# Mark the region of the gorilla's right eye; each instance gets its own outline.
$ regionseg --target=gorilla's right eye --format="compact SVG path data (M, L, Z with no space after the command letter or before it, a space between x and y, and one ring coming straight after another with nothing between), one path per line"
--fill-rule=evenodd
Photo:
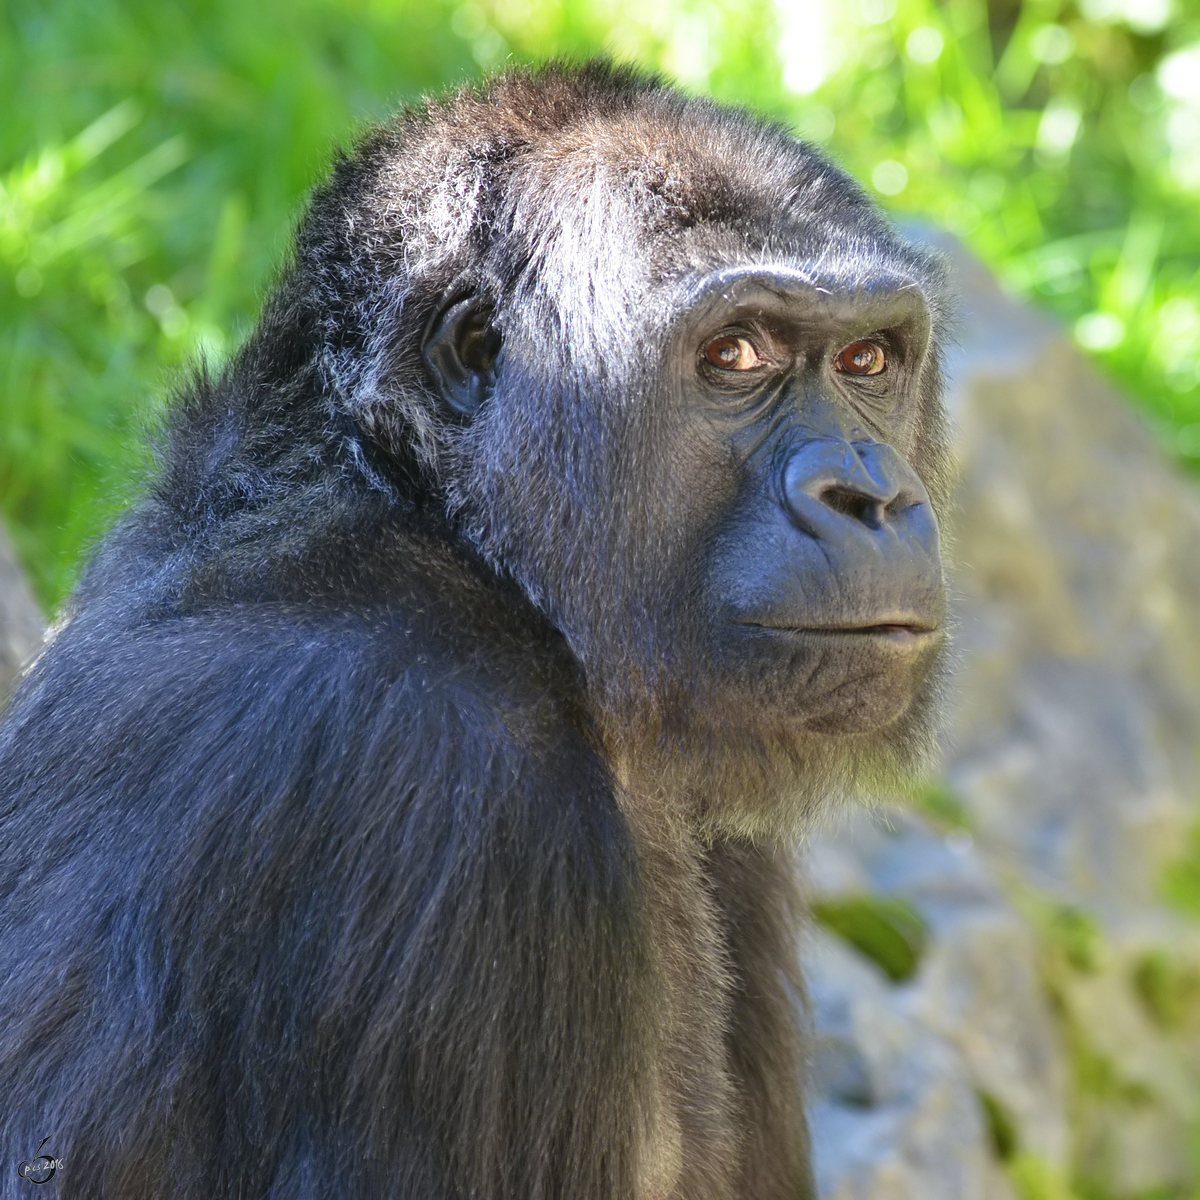
M873 376L882 373L886 367L886 356L882 347L871 341L857 341L844 348L835 358L835 368L843 373L860 376Z
M723 335L710 342L704 349L703 354L708 364L723 370L743 371L751 369L761 364L761 359L752 343L746 337L735 335Z

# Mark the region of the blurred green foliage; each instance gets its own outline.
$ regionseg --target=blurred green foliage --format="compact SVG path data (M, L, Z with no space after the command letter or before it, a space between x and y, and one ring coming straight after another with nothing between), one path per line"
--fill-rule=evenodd
M1033 1155L1019 1152L1007 1165L1009 1177L1020 1200L1080 1200L1071 1188L1061 1169Z
M1200 918L1200 823L1196 823L1188 832L1179 854L1164 870L1161 882L1162 897L1178 911L1193 918Z
M1135 992L1151 1020L1161 1029L1168 1032L1186 1031L1192 1037L1200 1027L1200 973L1194 964L1186 961L1165 946L1148 951L1139 957L1133 967L1132 980Z
M977 1094L995 1155L1002 1162L1010 1162L1019 1149L1019 1140L1016 1122L1005 1104L996 1096L986 1091L980 1090Z
M913 790L908 798L913 807L922 812L939 830L966 832L971 826L970 814L967 807L959 796L943 782L922 781Z
M1093 914L1078 906L1060 903L1030 889L1020 889L1015 897L1022 912L1039 934L1044 953L1053 961L1043 964L1051 975L1058 975L1060 967L1086 974L1094 972L1100 967L1104 952L1104 939L1101 925Z
M929 218L964 237L1016 289L1053 307L1125 385L1180 458L1200 467L1200 49L1198 0L557 0L179 0L2 0L0 14L0 506L43 602L53 608L69 588L82 552L127 498L147 466L142 434L174 372L199 355L217 363L247 330L282 255L305 193L338 146L396 106L514 60L603 52L664 70L685 85L775 116L826 147L897 211Z
M893 983L905 982L915 974L928 940L929 931L925 919L906 901L897 897L862 894L820 900L813 904L812 911L817 921L877 964Z

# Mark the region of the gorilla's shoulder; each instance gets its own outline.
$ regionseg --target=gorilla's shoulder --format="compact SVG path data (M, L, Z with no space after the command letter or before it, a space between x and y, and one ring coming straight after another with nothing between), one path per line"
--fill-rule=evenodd
M510 712L576 709L582 686L578 665L561 634L512 583L462 551L424 533L374 530L369 548L354 538L345 548L355 559L353 570L341 570L329 538L330 561L272 562L273 557L289 558L288 550L254 544L218 550L209 559L172 573L180 578L169 587L89 597L53 640L21 692L67 688L77 703L98 695L109 709L151 692L180 697L191 709L255 690L263 702L291 708L332 703L338 690L355 691L354 703L393 704L411 719L436 718L440 698L477 709L491 707ZM236 590L223 585L236 575L242 583Z
M119 622L85 607L56 636L19 688L0 734L0 770L14 785L10 800L21 825L60 823L49 802L66 785L91 796L90 812L108 830L147 828L163 794L181 799L176 835L206 811L238 824L270 812L345 806L381 822L390 803L402 824L426 809L453 823L476 820L467 798L506 795L514 788L527 799L499 805L497 820L524 811L529 795L562 795L562 788L596 797L610 790L573 674L572 659L552 629L514 615L504 583L471 591L474 603L449 604L442 583L454 572L460 598L468 580L482 575L446 556L434 555L398 576L394 596L355 603L269 601L227 603L166 616L145 616ZM114 764L135 764L122 774Z

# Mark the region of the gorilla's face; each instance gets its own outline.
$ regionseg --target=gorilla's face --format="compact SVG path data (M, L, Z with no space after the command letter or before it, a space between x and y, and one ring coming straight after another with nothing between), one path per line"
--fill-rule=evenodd
M449 297L425 342L424 355L456 426L449 504L466 535L499 569L512 575L562 632L582 665L601 720L628 745L645 729L675 764L690 757L743 793L746 769L729 767L729 755L794 768L817 788L918 760L928 742L946 610L935 511L946 486L934 314L940 282L936 264L899 240L841 177L843 212L779 214L758 197L758 218L658 231L615 182L591 190L561 221L549 207L534 264L505 295Z
M676 437L692 468L669 505L695 521L704 513L696 577L707 657L728 699L768 720L828 734L869 732L898 720L922 689L943 639L945 604L936 519L928 491L912 462L930 334L929 314L921 292L905 279L876 278L866 295L850 295L831 278L829 288L788 267L745 266L721 270L693 282L666 351Z

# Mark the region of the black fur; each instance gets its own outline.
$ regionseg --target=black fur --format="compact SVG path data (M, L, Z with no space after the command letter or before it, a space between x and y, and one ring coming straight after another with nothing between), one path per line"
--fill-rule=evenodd
M158 482L101 546L50 645L21 686L0 729L0 1197L28 1194L14 1167L42 1141L64 1164L53 1185L62 1197L495 1198L796 1200L810 1190L802 1119L791 861L760 832L795 825L821 793L925 740L928 700L877 739L807 734L724 701L698 575L720 488L688 490L687 445L657 402L672 288L692 275L757 256L812 264L848 293L901 277L922 288L940 321L938 265L895 238L855 185L785 133L618 70L549 67L401 115L338 164L301 225L296 252L251 339L219 379L198 378L175 405ZM422 350L446 304L471 296L504 336L495 384L457 408L442 401ZM918 382L904 450L940 505L944 488L935 342Z

